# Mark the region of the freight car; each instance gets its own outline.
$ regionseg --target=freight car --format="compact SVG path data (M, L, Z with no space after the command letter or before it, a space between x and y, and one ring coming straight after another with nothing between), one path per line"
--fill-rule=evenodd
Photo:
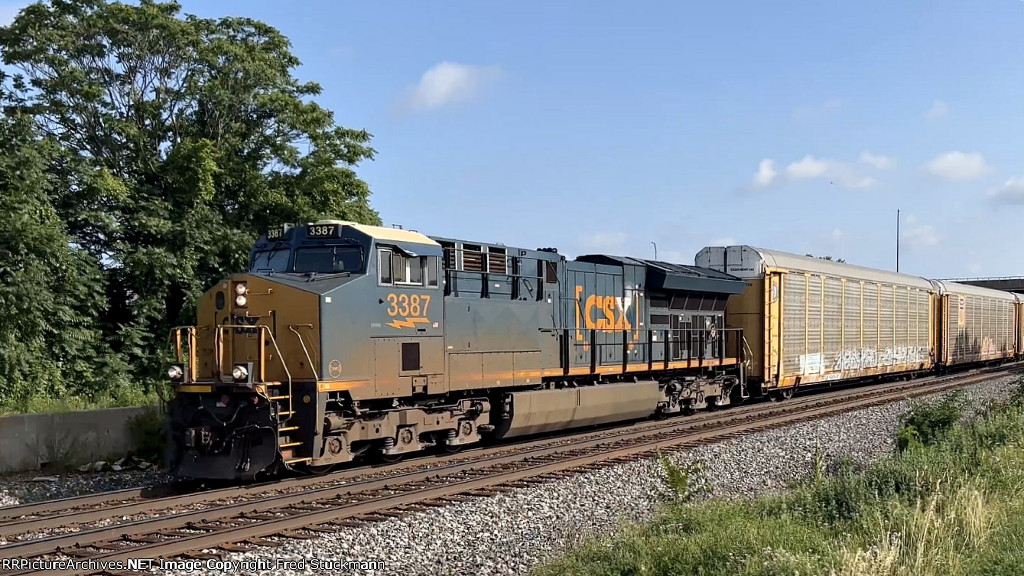
M249 272L225 279L199 299L197 325L171 331L177 361L168 372L177 392L170 406L169 465L175 474L192 477L248 479L283 468L318 471L363 457L390 459L432 447L452 451L477 442L725 405L745 395L742 329L725 327L726 300L747 288L744 280L706 268L602 255L583 256L569 262L553 249L532 250L427 236L415 232L336 221L323 221L301 226L284 226L260 238L252 251Z
M696 264L749 280L749 288L729 301L726 325L744 329L751 350L749 384L755 393L763 392L776 399L789 398L798 386L861 379L883 375L914 374L935 369L1010 359L1024 352L1020 341L1021 299L1011 293L945 281L932 280L750 246L706 247L695 256Z

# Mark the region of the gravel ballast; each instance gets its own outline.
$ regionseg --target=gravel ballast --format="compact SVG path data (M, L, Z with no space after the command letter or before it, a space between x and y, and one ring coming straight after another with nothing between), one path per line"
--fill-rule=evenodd
M306 562L304 568L259 571L266 574L321 574L333 571L312 568L313 561L385 561L386 570L343 570L351 574L400 574L423 575L472 573L479 576L523 574L536 564L570 551L586 538L611 531L623 523L649 519L670 496L662 466L654 459L612 467L546 484L352 529L306 541L285 539L280 547L227 555L228 559L248 562L286 560ZM813 470L816 453L829 463L843 456L865 464L892 453L899 417L917 400L890 404L751 435L670 455L678 463L701 461L704 467L711 497L747 497L785 489L789 482L808 476ZM999 376L984 384L964 389L975 406L1007 396L1017 377ZM190 573L224 574L223 570L199 571Z
M99 472L75 472L56 474L44 472L29 472L0 476L0 508L4 507L72 497L101 492L162 484L171 481L170 477L161 471L151 469L144 471L139 470Z

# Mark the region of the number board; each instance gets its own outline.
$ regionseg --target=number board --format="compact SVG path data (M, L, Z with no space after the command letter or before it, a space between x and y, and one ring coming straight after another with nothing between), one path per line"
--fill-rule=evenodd
M341 226L334 224L315 224L307 226L306 233L307 238L338 238Z
M279 240L283 238L284 234L284 228L273 228L275 229L268 230L266 235L268 240Z

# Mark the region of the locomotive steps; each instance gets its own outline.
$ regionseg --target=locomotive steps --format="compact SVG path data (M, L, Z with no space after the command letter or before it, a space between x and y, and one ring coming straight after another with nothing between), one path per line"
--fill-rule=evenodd
M576 442L561 445L539 442L519 447L503 447L480 451L479 457L442 465L431 470L406 473L384 479L366 480L344 486L324 487L289 494L269 495L266 500L234 503L108 527L86 529L77 533L24 541L0 547L3 557L52 557L57 553L100 560L181 556L199 550L218 548L234 552L272 543L265 537L307 538L450 503L494 495L499 492L551 480L628 461L650 457L658 452L691 447L763 430L904 399L972 385L991 377L992 373L1019 368L1015 365L997 369L821 394L779 404L760 404L697 417L650 423L608 433L578 434ZM50 519L50 527L67 526L75 517ZM163 506L161 499L142 504L151 511ZM208 492L206 497L218 497L216 492Z

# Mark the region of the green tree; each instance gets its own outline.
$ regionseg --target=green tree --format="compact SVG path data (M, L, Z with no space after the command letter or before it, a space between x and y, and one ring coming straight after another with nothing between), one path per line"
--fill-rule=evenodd
M0 115L0 410L21 410L31 398L70 395L88 396L124 385L123 367L104 343L97 319L105 307L104 287L98 264L90 254L74 245L50 199L56 181L48 172L59 151L55 144L38 138L31 117L19 114Z
M136 376L153 375L170 326L192 322L195 298L222 276L244 269L248 250L256 235L274 224L331 216L368 223L380 223L368 202L369 188L354 172L355 165L373 156L369 133L337 126L332 113L312 100L321 93L318 84L298 81L291 72L300 64L282 33L264 23L246 18L207 19L180 15L180 5L143 0L138 6L94 0L54 0L27 6L7 28L0 28L0 47L4 62L18 71L12 85L21 98L19 111L33 116L42 135L60 146L60 159L50 170L60 183L51 194L54 207L81 248L102 265L107 294L102 319L112 345L136 370Z
M835 261L839 263L845 263L847 260L840 258L835 260L831 255L819 256L815 258L831 261ZM806 252L805 256L810 257L816 257L812 254Z

